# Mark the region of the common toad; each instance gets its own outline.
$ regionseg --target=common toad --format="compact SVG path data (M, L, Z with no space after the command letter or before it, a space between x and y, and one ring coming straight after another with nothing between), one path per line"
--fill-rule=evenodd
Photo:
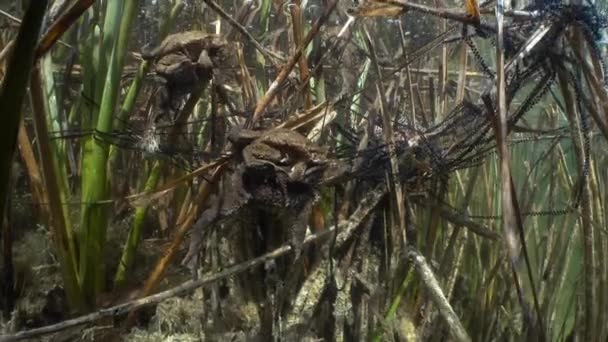
M167 55L158 60L158 61L155 65L155 70L156 74L164 79L168 83L176 85L191 85L198 80L197 71L197 66L186 56L180 53L176 53Z
M302 180L304 174L308 168L323 165L327 163L327 151L321 147L312 143L303 135L293 130L281 128L264 131L257 131L237 128L232 130L229 134L228 139L238 148L242 148L242 157L246 166L251 167L266 167L270 166L275 167L288 174L291 180L295 181Z
M167 36L161 43L159 46L149 51L142 51L142 58L149 60L157 60L167 55L177 53L181 53L186 56L192 61L197 61L203 51L207 51L211 55L217 54L217 50L226 45L226 41L216 35L205 33L201 31L186 31Z
M216 57L220 48L226 45L221 38L198 31L188 31L168 36L158 47L148 52L144 51L142 55L145 59L153 61L156 74L165 85L164 91L161 95L161 110L173 109L173 101L180 96L191 92L200 81L209 81L212 77L212 71L214 64L212 57Z
M211 208L204 211L196 225L188 254L184 261L192 266L203 238L201 232L204 227L232 216L238 216L253 211L263 216L277 220L273 232L264 238L272 238L277 243L283 243L287 240L293 245L296 260L300 254L312 205L318 196L317 185L320 179L313 182L303 177L309 169L317 167L324 168L327 161L327 151L313 143L300 133L287 129L273 129L265 131L259 131L240 129L233 129L228 135L228 139L232 142L240 157L236 162L236 167L226 186L226 191L222 200L215 201ZM247 222L255 222L258 220L252 219Z

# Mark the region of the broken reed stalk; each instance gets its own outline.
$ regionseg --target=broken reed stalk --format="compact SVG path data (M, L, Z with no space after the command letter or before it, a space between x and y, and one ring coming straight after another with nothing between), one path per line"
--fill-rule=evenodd
M29 182L30 190L32 194L32 198L35 202L40 204L37 209L42 221L46 224L48 224L50 215L48 207L48 197L47 190L44 184L42 176L40 172L40 166L36 160L34 151L26 128L23 121L22 121L19 129L18 142L19 151L27 172Z
M373 333L371 341L374 342L378 342L383 341L384 335L388 333L390 330L391 325L395 324L394 321L401 303L405 298L406 291L413 278L413 273L410 268L403 277L403 279L390 303L389 309L383 318L382 324L377 327L375 332ZM415 329L411 329L409 336L406 336L407 340L417 341L419 338L417 331ZM400 315L399 320L408 320L408 325L413 326L414 325L410 318L405 315Z

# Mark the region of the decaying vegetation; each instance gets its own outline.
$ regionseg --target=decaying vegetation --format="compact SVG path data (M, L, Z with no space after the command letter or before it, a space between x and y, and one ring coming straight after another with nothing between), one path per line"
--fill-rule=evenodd
M15 2L0 8L0 111L7 121L0 139L2 202L2 270L0 342L31 338L73 340L354 340L577 340L598 341L608 338L607 188L608 90L604 45L608 23L602 3L542 1L512 5L503 0L450 2L392 0L346 1L240 1L188 0L62 1Z

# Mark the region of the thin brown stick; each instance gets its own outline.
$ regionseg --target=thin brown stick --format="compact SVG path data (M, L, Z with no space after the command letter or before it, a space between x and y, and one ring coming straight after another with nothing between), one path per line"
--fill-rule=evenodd
M321 27L329 17L336 5L338 0L330 0L327 4L324 12L318 20L313 25L301 44L298 47L294 53L289 59L284 67L279 73L276 78L270 86L263 98L259 100L254 112L253 117L249 124L250 128L258 120L262 113L274 98L283 83L295 65L299 60L304 50L312 40L318 33Z
M304 108L308 110L313 107L312 99L310 95L308 83L309 85L310 73L308 63L306 56L302 55L298 62L299 64L301 86L301 90L304 101ZM302 13L299 0L295 0L289 6L292 24L293 39L296 45L302 45L303 27Z
M34 202L39 203L48 203L48 195L44 186L42 177L39 166L36 160L34 152L26 129L22 120L19 130L18 137L18 145L20 154L28 174L30 188L31 190ZM38 208L38 213L41 217L43 222L48 223L50 215L49 210L47 205L40 205Z

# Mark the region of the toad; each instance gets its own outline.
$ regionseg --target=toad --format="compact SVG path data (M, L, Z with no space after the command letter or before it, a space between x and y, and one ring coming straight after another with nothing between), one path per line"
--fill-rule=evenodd
M216 55L220 49L227 45L226 41L216 35L205 33L201 31L187 31L170 35L165 38L158 47L148 51L142 51L142 57L147 60L155 61L169 54L181 53L186 56L192 61L197 61L203 51L207 51L209 55Z
M199 57L198 61L193 61L181 52L172 53L164 56L157 61L154 68L157 75L164 87L161 93L161 108L166 109L173 108L172 104L174 100L183 95L190 93L197 84L203 80L208 80L212 77L211 72L213 65L205 50Z
M306 233L308 219L313 204L318 198L318 191L316 187L320 182L320 177L309 176L309 171L317 167L324 169L328 161L326 150L312 143L300 133L287 129L275 129L260 131L235 128L227 135L238 154L237 166L226 186L226 193L208 209L204 211L196 225L188 254L183 262L193 267L197 262L196 254L201 245L203 228L231 217L242 215L250 210L270 219L277 220L275 228L266 237L280 244L287 240L293 246L296 260L300 257L301 245ZM252 219L247 222L257 222Z
M244 164L248 167L272 167L280 171L287 173L292 181L299 181L303 180L304 175L308 168L325 165L327 162L327 151L321 147L312 143L303 135L295 131L288 129L280 128L263 131L259 131L235 128L230 132L228 138L234 145L238 149L242 149L242 157Z
M199 82L211 80L214 63L212 58L218 55L220 48L227 44L217 36L204 33L200 31L188 31L168 36L159 46L149 51L142 51L142 58L154 62L154 69L157 75L165 86L161 96L161 109L173 109L172 103L179 96L190 93Z

